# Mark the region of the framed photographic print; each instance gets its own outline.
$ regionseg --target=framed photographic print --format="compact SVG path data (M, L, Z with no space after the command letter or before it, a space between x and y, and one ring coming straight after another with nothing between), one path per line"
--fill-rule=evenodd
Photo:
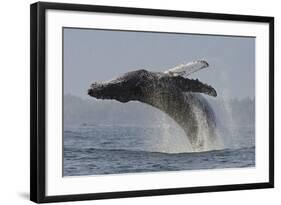
M175 194L265 188L272 188L274 184L274 17L269 17L148 9L40 2L31 5L31 155L30 199L35 202L52 202Z

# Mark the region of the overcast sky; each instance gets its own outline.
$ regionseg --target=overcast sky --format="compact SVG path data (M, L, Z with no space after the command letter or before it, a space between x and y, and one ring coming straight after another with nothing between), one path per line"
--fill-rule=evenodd
M146 69L152 71L164 71L179 64L199 59L204 59L210 64L209 68L201 70L189 77L192 78L197 78L201 81L211 85L216 89L219 96L236 98L255 97L255 38L245 37L233 37L202 35L178 34L139 32L117 31L86 29L76 29L64 28L64 93L75 95L80 97L87 98L87 90L92 82L107 80L111 79L126 72L138 69Z

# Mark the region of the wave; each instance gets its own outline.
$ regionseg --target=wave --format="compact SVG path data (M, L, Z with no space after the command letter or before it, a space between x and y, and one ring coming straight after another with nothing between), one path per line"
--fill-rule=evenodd
M176 153L164 152L157 151L143 150L124 149L106 148L87 148L83 149L67 148L63 149L67 152L67 151L74 152L81 152L89 154L97 152L116 152L120 153L124 152L129 153L150 154L154 154L173 155L189 155L208 154L224 154L226 155L230 153L244 151L251 151L255 150L255 146L249 146L251 147L234 148L220 149L207 151L195 152L180 152Z

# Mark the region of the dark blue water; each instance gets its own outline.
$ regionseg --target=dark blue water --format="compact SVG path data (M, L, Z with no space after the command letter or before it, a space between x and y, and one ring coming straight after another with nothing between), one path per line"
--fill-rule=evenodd
M193 152L184 134L171 130L167 134L167 130L163 132L163 127L143 127L133 126L103 125L85 125L65 127L64 136L64 175L69 176L90 175L111 174L141 172L166 171L191 170L225 168L232 168L251 167L255 166L254 128L245 127L234 128L229 132L222 132L224 136L222 136L224 143L220 150L214 150L199 152Z

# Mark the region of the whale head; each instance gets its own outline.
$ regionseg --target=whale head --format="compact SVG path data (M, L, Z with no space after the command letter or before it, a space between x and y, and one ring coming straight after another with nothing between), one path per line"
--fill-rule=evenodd
M127 102L133 100L139 100L139 99L143 94L141 89L141 85L145 82L146 82L148 77L149 77L149 72L145 70L139 70L135 71L129 72L117 78L108 81L102 82L96 82L91 85L90 89L88 89L88 95L89 95L98 99L114 99L120 102Z

